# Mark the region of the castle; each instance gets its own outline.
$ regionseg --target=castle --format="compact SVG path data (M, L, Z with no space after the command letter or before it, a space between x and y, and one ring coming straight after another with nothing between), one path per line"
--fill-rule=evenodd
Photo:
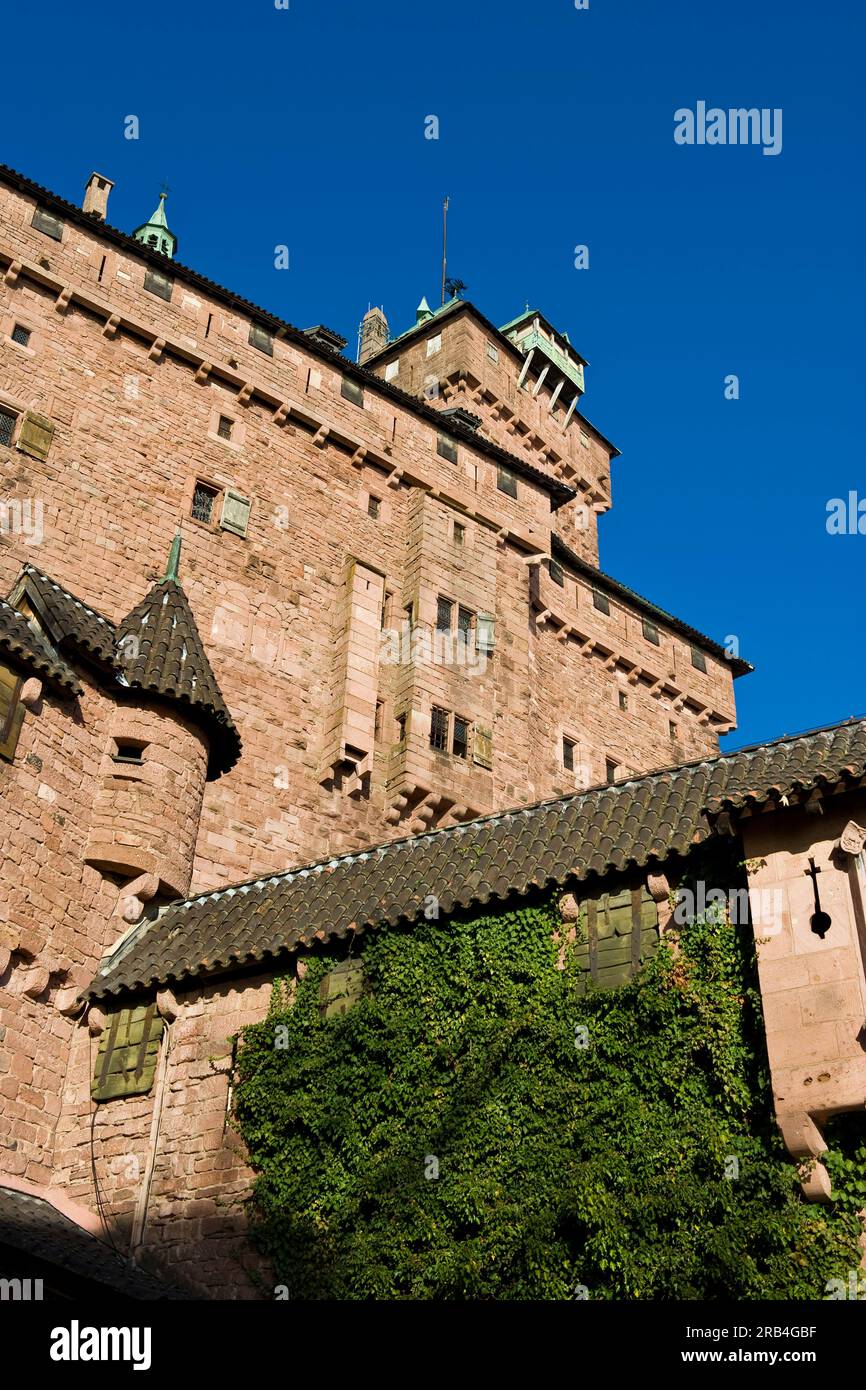
M432 311L423 299L411 327L394 337L379 308L363 316L357 363L342 355L347 342L322 324L301 331L180 264L163 204L129 237L106 222L111 180L92 174L80 209L6 168L0 170L0 831L3 853L0 916L0 1246L4 1203L43 1202L48 1250L60 1219L91 1238L110 1229L137 1257L149 1242L194 1286L238 1294L247 1168L226 1120L232 1061L226 1038L264 1013L275 959L370 922L407 919L423 899L363 878L363 870L498 824L519 806L621 807L617 833L599 843L585 872L651 864L656 882L633 901L664 927L663 861L703 834L712 816L761 801L763 834L825 785L840 794L819 830L805 812L796 854L848 855L838 883L827 872L825 897L848 936L827 972L791 971L766 990L841 990L824 1043L836 1089L823 1110L863 1103L866 1067L846 1024L863 1016L862 796L863 728L816 736L805 752L810 784L764 756L759 774L719 758L718 737L735 727L733 680L751 669L746 661L600 570L597 520L611 507L615 447L581 411L587 361L541 312L529 309L499 328L459 297ZM633 857L615 858L656 802L632 798L674 769L727 766L736 792L710 812L692 778L677 823L661 820ZM812 1112L798 1092L785 1133L793 1152L820 1153ZM763 890L801 873L770 834L757 876ZM801 1066L802 1038L787 1013L779 1065ZM579 857L570 845L544 880L569 886ZM66 1230L68 1262L86 1280L92 1267ZM454 887L454 904L479 887L467 880ZM519 891L507 873L496 891Z

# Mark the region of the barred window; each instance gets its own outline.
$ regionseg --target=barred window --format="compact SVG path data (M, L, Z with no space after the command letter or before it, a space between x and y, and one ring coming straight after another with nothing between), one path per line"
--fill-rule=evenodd
M16 414L0 407L0 445L11 446L13 439L16 422L17 418Z
M441 708L433 706L431 714L430 745L435 749L441 751L447 751L448 741L449 712Z
M471 641L473 622L473 613L469 610L460 606L458 609L458 637L468 646Z
M196 481L191 510L191 516L198 521L209 523L213 520L215 502L219 494L215 488L205 483Z
M31 336L30 330L20 324L15 323L11 335L12 341L23 346L28 346Z
M439 596L437 600L437 608L436 629L441 632L450 633L452 624L453 603L449 599Z
M469 722L462 717L455 715L454 720L452 750L454 755L464 759L468 756L469 736Z

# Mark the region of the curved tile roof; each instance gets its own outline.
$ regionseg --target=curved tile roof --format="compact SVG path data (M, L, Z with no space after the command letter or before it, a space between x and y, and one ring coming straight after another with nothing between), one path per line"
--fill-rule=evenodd
M584 793L484 817L465 824L337 857L174 904L143 930L121 959L107 963L86 992L94 999L151 989L158 984L188 984L200 977L267 962L288 951L367 927L396 924L417 919L428 895L435 894L444 913L599 874L647 865L676 853L683 854L713 833L712 814L772 796L862 777L866 769L866 719L856 719L832 727L676 767Z
M73 671L61 660L44 639L30 624L25 616L12 607L6 600L0 599L0 652L43 679L57 690L75 695L81 694L81 686Z

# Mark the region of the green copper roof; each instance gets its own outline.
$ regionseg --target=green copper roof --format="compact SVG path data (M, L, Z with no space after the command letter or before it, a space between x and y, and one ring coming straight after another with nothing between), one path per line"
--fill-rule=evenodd
M169 555L166 572L164 578L176 582L178 581L178 571L182 540L179 530L173 539Z
M164 191L159 194L159 204L147 222L136 228L133 234L134 238L142 243L155 249L170 258L174 257L177 247L177 239L168 227L164 206L167 195Z

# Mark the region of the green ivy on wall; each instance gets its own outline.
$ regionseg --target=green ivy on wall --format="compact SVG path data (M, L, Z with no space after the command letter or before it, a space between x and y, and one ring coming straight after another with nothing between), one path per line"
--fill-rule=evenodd
M268 1020L244 1030L239 1051L235 1119L257 1173L252 1206L255 1235L289 1297L304 1299L821 1299L828 1280L857 1267L859 1224L851 1202L822 1207L805 1203L772 1117L752 945L747 932L711 916L679 930L679 950L661 944L634 980L616 990L583 989L577 946L561 951L565 930L552 895L503 910L457 915L362 937L365 993L345 1014L323 1019L319 984L336 959L315 957L298 987L277 981Z

